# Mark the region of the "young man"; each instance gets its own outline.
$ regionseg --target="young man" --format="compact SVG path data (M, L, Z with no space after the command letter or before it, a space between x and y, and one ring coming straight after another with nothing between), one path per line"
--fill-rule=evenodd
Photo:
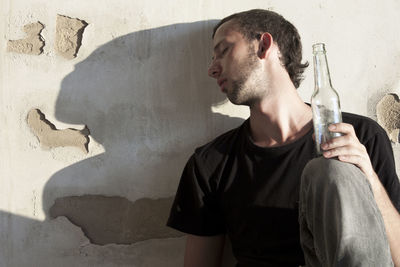
M392 266L392 259L396 266L400 266L400 185L396 173L391 145L383 129L370 119L349 113L343 113L344 123L331 125L330 130L344 134L322 145L323 157L316 158L314 147L311 108L301 100L296 90L300 83L302 73L307 64L302 64L302 50L300 38L294 26L277 13L264 10L252 10L227 17L216 26L213 34L214 56L208 72L233 104L250 106L250 117L241 126L222 135L196 150L184 169L168 223L172 227L188 234L185 256L185 267L207 267L220 266L225 234L230 238L234 254L238 262L237 266L348 266Z

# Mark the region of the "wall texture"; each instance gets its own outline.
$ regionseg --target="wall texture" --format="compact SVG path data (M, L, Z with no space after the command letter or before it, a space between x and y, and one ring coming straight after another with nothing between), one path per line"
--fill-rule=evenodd
M164 226L183 166L195 147L242 122L248 115L246 108L233 106L226 101L213 80L207 77L206 71L211 55L211 29L218 19L235 12L255 8L265 8L279 12L296 25L303 39L304 58L312 64L311 47L314 42L326 42L333 84L341 96L343 110L363 114L379 121L391 136L397 163L400 159L398 142L400 105L398 101L400 74L400 37L398 33L400 2L396 0L338 1L240 1L159 1L84 1L0 0L0 122L0 266L164 266L182 266L185 236ZM312 67L298 91L307 102L313 90ZM231 266L228 252L226 266Z

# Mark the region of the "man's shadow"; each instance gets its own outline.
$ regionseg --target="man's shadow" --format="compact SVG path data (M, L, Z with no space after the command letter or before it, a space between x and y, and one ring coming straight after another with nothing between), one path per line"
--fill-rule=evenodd
M105 152L80 161L57 172L48 180L43 193L43 208L46 215L46 222L63 215L75 225L79 226L91 243L97 245L120 244L128 245L147 240L162 239L182 236L177 232L168 229L165 225L169 210L184 164L195 148L227 130L240 125L243 119L231 117L212 112L211 107L226 99L218 90L215 81L206 76L211 54L211 30L216 21L202 21L191 23L176 24L137 32L119 37L99 47L84 60L76 65L73 71L62 81L60 93L56 102L55 113L57 120L71 124L85 124L90 132L90 142L95 142L104 147ZM89 143L89 149L96 147Z

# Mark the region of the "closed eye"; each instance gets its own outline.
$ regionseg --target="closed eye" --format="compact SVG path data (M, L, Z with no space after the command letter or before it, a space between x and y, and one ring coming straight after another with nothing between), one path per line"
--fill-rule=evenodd
M222 56L225 55L228 50L229 47L226 47L226 49L225 47L221 53Z
M229 48L229 46L228 46L226 47L222 50L223 51L217 53L216 55L211 58L211 61L214 61L216 59L221 59L227 52Z

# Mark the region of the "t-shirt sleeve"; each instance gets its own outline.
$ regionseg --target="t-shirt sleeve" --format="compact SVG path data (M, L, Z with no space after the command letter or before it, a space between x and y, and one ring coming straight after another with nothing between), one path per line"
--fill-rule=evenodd
M225 226L218 199L215 191L210 184L211 177L204 165L204 162L195 153L189 160L185 166L171 210L167 225L168 226L185 233L202 236L211 236L225 233Z
M396 209L400 212L400 183L398 177L396 173L395 162L393 154L393 150L389 139L385 131L378 125L378 131L373 137L369 139L366 145L367 150L369 155L374 169L380 179L388 194L392 202Z

